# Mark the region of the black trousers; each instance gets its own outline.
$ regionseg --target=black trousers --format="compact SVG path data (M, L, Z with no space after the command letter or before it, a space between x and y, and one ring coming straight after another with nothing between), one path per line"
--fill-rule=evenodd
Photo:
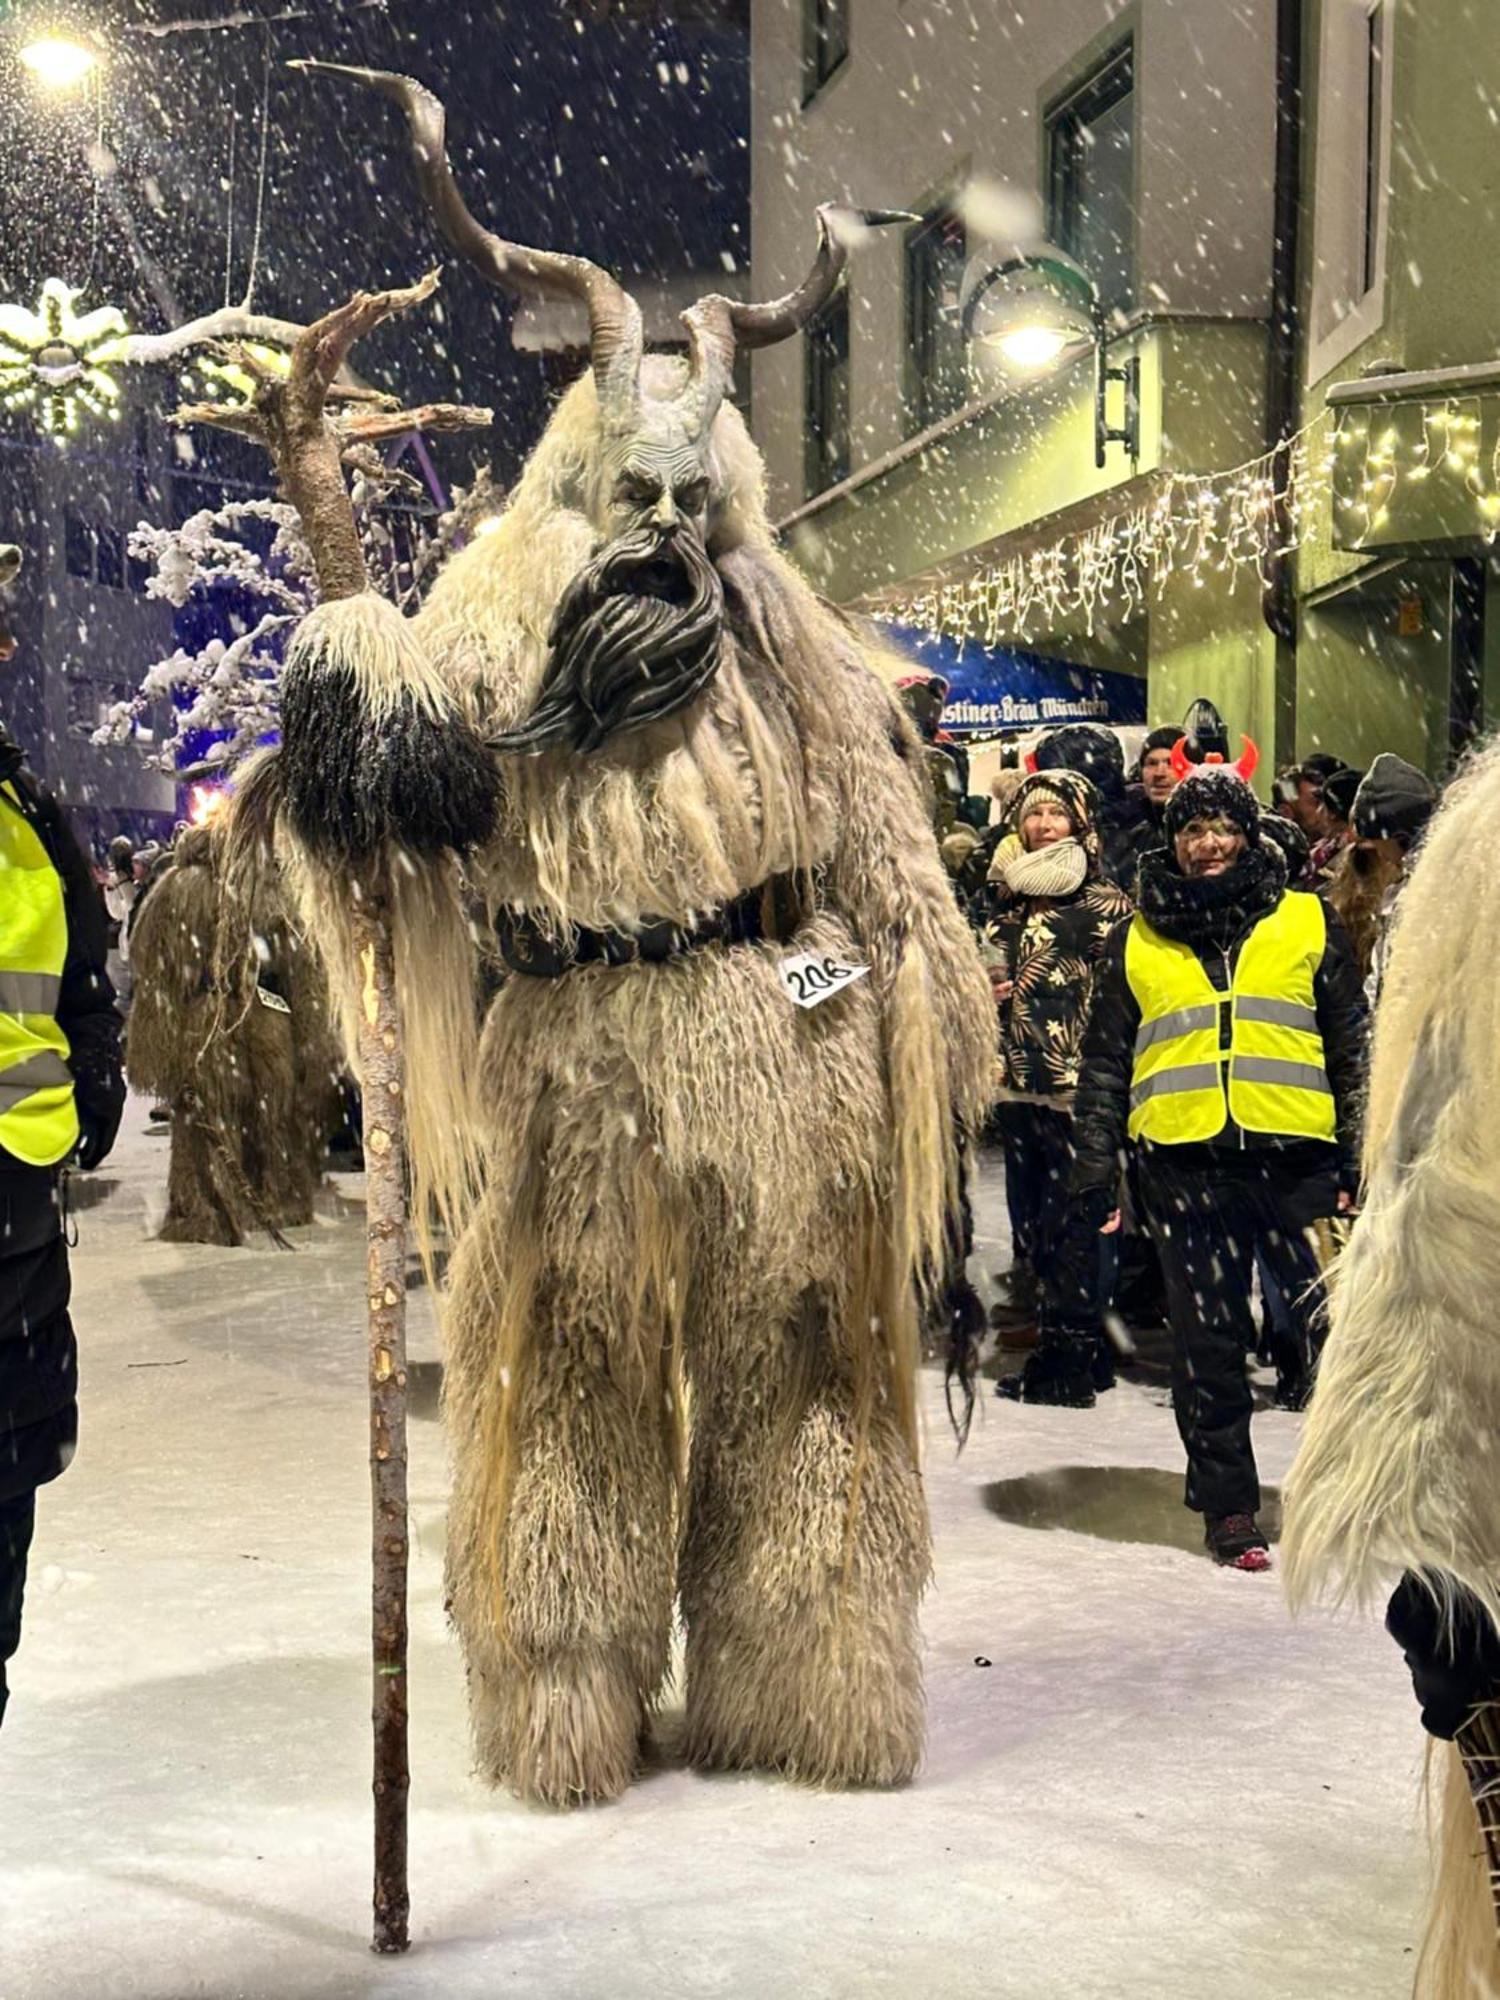
M28 1555L34 1527L35 1503L34 1491L10 1499L0 1500L0 1723L3 1723L8 1697L6 1665L16 1651L20 1639L22 1606Z
M1312 1368L1321 1336L1322 1298L1318 1261L1305 1232L1315 1218L1335 1212L1337 1182L1332 1167L1310 1175L1273 1150L1216 1156L1206 1147L1192 1147L1192 1159L1171 1160L1171 1149L1155 1149L1141 1160L1140 1184L1151 1229L1160 1249L1172 1336L1172 1393L1176 1419L1188 1460L1186 1505L1209 1516L1257 1511L1261 1494L1250 1435L1253 1398L1246 1372L1247 1353L1256 1346L1251 1299L1253 1261L1258 1251L1282 1293L1306 1367Z
M1082 1213L1070 1202L1069 1185L1074 1159L1072 1119L1067 1112L1042 1103L1013 1101L1001 1105L1008 1196L1014 1171L1027 1212L1027 1254L1037 1276L1040 1327L1044 1331L1097 1332L1104 1304L1105 1241L1099 1237L1095 1220Z

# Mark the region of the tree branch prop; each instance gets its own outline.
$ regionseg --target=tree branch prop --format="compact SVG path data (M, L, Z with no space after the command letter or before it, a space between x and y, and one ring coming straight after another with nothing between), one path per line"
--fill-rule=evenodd
M404 1058L395 987L388 884L382 867L368 883L358 885L357 942L363 977L359 1025L367 1178L367 1280L372 1516L372 1613L374 1853L373 1950L400 1953L409 1946L407 1613L408 1517L407 1499L405 1274L407 1225L403 1102ZM425 427L462 428L489 413L444 410L441 425L427 412L370 411L369 404L341 424L326 407L352 344L383 320L429 298L438 285L435 271L412 288L356 295L296 336L286 375L265 366L248 349L237 357L256 384L249 409L196 408L182 416L254 436L272 455L285 497L298 511L324 600L359 594L370 585L341 459L352 426L365 425L358 437L399 434L427 418Z

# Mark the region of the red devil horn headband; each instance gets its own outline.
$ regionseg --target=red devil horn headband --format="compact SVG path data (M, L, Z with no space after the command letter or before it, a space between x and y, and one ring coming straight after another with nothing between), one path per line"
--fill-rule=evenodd
M1259 752L1255 743L1247 734L1242 739L1244 748L1240 757L1231 768L1238 777L1248 784L1252 778L1259 762ZM1171 765L1174 776L1180 784L1195 768L1186 753L1187 736L1178 737L1171 751ZM1219 752L1207 752L1202 761L1207 766L1222 766L1225 760Z

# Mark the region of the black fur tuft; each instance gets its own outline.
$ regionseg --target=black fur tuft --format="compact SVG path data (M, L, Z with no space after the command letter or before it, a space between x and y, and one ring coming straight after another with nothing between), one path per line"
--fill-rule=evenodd
M282 681L280 774L290 825L305 845L323 860L364 864L389 840L425 857L451 848L462 852L484 841L493 831L497 813L497 778L490 755L480 740L459 720L435 721L406 694L377 727L350 670L322 665L308 668L293 664Z

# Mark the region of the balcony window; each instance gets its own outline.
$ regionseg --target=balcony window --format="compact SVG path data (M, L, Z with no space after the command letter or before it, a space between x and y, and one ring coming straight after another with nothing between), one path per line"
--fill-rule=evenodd
M849 11L853 0L803 0L803 103L810 103L847 59L850 47Z
M1105 312L1124 316L1135 303L1134 242L1134 46L1129 41L1116 49L1046 113L1048 237L1075 258L1095 282Z
M809 499L849 476L851 470L849 357L850 353L849 291L843 287L808 329L805 338L805 483Z
M961 408L968 395L967 362L960 315L960 289L968 250L964 222L946 206L931 213L907 234L905 249L905 281L908 425L913 433L927 428Z

